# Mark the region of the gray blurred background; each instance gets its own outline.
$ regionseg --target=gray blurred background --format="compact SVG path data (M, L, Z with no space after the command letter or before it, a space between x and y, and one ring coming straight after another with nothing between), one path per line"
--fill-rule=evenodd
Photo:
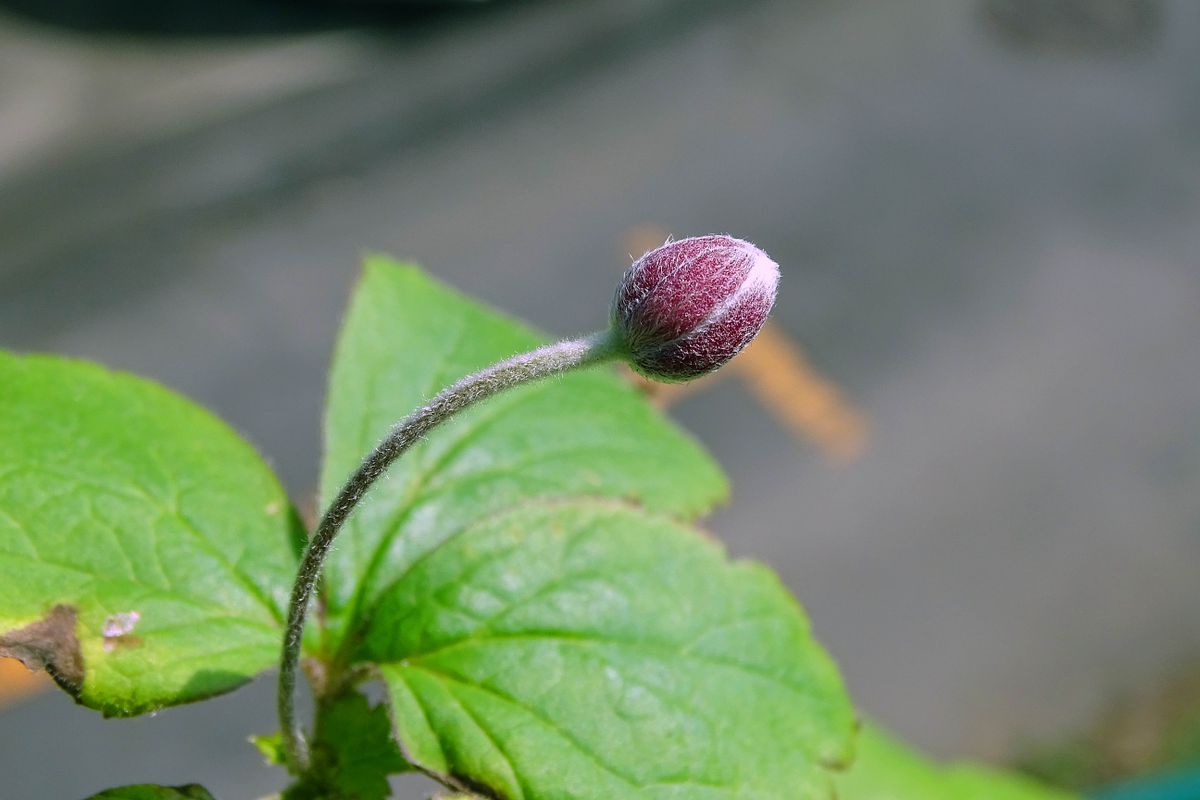
M1118 699L1141 696L1200 663L1200 11L1196 2L1021 0L615 0L476 3L441 7L343 3L59 2L4 0L0 4L0 347L74 354L154 377L212 407L262 448L296 497L307 502L316 478L324 373L344 302L366 250L411 258L466 291L561 335L600 325L617 276L653 237L727 231L761 244L784 268L775 333L801 350L828 403L797 426L780 407L799 397L797 363L766 361L674 399L670 412L709 446L732 475L734 502L710 522L735 553L767 560L798 593L862 709L938 755L1003 759L1081 730ZM79 797L117 783L199 781L227 800L260 796L278 788L282 774L263 767L244 736L274 729L269 676L227 698L131 721L104 721L51 690L0 706L0 764L5 800ZM853 442L820 433L821 417L862 422ZM420 798L425 784L404 781L398 796ZM783 373L783 391L761 388Z

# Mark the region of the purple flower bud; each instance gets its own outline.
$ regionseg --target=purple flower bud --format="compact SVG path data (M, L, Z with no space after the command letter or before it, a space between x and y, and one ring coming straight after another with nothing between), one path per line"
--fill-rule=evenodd
M626 272L613 299L612 323L635 369L646 377L677 383L714 371L742 350L761 329L774 303L779 276L778 265L753 244L725 235L711 235L670 242L641 256Z

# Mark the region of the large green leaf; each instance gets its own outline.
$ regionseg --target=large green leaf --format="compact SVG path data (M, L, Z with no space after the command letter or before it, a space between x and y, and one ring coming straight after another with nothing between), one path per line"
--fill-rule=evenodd
M274 476L252 448L209 413L153 383L78 361L0 353L0 652L48 669L80 702L111 715L129 715L230 690L275 662L280 644L282 615L295 566L300 533L291 506Z
M854 716L835 668L811 637L803 614L772 574L758 565L729 563L717 546L683 524L725 497L725 483L713 461L607 368L594 368L506 393L460 416L401 459L373 490L336 546L326 576L327 647L356 660L375 661L387 687L398 738L409 761L455 785L491 797L534 800L628 797L712 800L829 797L827 767L848 760ZM479 367L541 343L541 337L409 268L374 259L355 294L333 367L322 490L327 499L391 425L442 387Z
M932 764L873 726L867 726L860 736L857 757L851 769L837 781L839 800L1075 800L1076 796L1046 787L1026 778L973 765L961 764L942 767Z
M528 504L468 528L409 566L384 595L366 641L366 655L378 663L392 700L398 738L410 760L455 785L483 790L487 796L518 800L642 798L681 800L829 798L828 767L847 762L855 719L834 665L812 639L802 612L772 573L755 563L729 563L719 546L672 521L611 502L579 501Z
M212 796L203 787L193 784L175 787L146 784L140 784L110 789L93 796L87 800L213 800Z
M610 370L599 367L510 391L458 416L400 459L362 504L339 539L326 567L325 597L331 647L339 643L346 627L361 627L381 589L396 579L413 560L468 523L532 497L598 496L633 499L649 509L685 516L697 516L725 497L726 486L717 466L695 443L664 420ZM472 371L541 343L543 338L523 326L468 299L413 268L371 258L353 299L335 355L326 421L326 454L321 483L323 505L335 494L349 474L395 423L439 390Z

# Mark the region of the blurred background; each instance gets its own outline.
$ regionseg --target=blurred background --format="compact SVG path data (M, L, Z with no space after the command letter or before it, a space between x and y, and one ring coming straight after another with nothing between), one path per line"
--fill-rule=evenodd
M206 404L259 444L303 506L315 486L325 367L361 254L377 250L418 261L444 280L559 335L596 327L628 258L671 236L727 231L759 243L783 265L783 283L772 328L719 379L655 397L715 452L734 482L734 501L710 523L736 554L767 560L799 595L863 711L938 756L1007 761L1068 786L1090 787L1200 762L1200 5L1188 0L538 0L424 4L331 0L0 0L0 347L68 353L154 377ZM281 784L244 737L274 729L271 677L220 700L130 721L103 721L10 662L0 662L0 766L6 800L77 797L130 781L202 782L221 798L260 797ZM397 796L421 798L424 784L404 779Z

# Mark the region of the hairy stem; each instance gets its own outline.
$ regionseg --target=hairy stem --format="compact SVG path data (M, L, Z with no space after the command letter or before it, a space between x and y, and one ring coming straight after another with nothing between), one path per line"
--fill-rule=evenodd
M386 437L352 474L325 512L307 546L291 594L280 666L277 704L283 738L290 768L299 775L309 768L310 760L307 744L295 713L295 694L299 656L307 611L325 559L336 536L362 497L394 461L428 432L460 411L503 390L545 377L612 358L618 354L618 345L610 332L606 331L577 339L564 341L507 359L466 377L440 392L426 404L395 425Z

